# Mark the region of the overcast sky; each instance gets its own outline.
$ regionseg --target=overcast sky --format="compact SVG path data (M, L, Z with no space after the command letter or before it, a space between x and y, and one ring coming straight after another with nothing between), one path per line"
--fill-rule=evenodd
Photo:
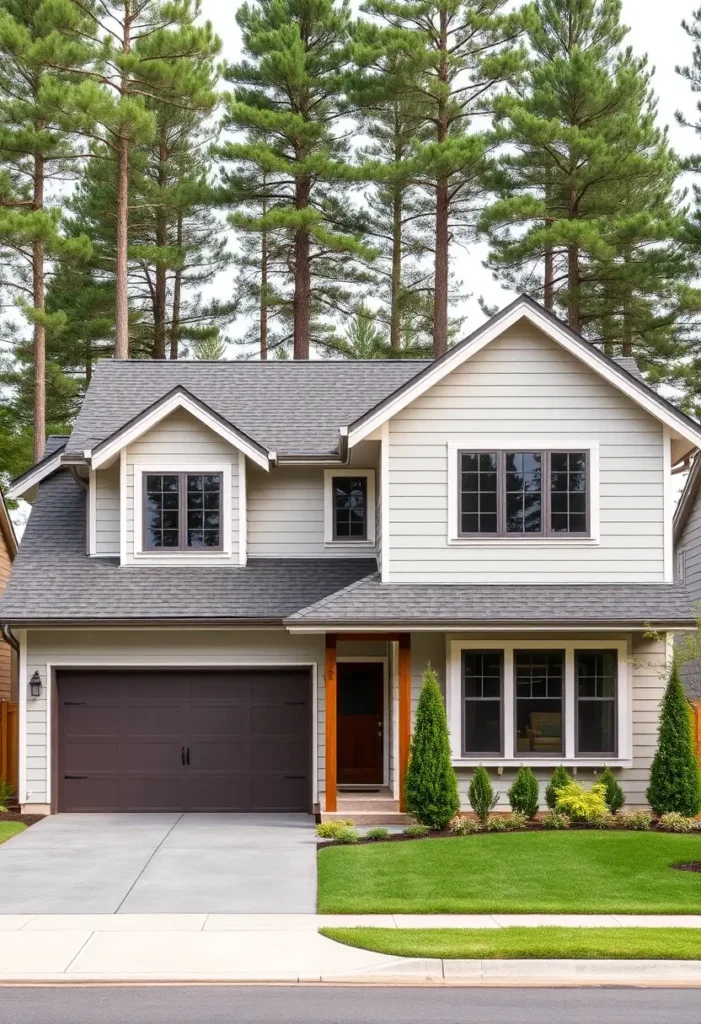
M674 72L675 65L691 63L692 43L681 27L682 18L691 18L696 0L623 0L623 21L631 29L627 40L637 54L647 53L650 65L656 69L654 80L655 90L659 98L659 120L668 125L673 146L681 155L695 151L697 138L692 130L681 128L675 121L675 111L681 109L690 120L694 116L695 102L687 83ZM468 316L467 331L474 330L484 318L478 304L478 296L483 295L490 305L505 306L512 296L493 280L491 273L480 264L486 253L484 246L475 246L469 254L457 248L452 259L457 273L472 296L467 306ZM215 30L223 40L223 57L228 60L236 60L240 54L240 37L233 13L240 4L217 0L202 0L204 16L212 21ZM464 271L459 265L464 261ZM357 9L359 2L352 5Z

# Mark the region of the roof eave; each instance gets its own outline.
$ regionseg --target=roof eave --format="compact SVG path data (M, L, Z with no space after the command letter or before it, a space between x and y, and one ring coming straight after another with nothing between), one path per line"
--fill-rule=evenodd
M586 619L557 620L511 619L500 620L440 619L393 619L389 617L380 623L376 620L359 619L309 620L290 617L283 620L284 625L291 633L320 632L345 632L354 631L371 632L436 630L449 632L465 630L490 632L519 630L562 631L567 629L609 631L646 631L651 629L666 630L686 629L695 626L696 620L692 617L669 617L641 619L594 620Z

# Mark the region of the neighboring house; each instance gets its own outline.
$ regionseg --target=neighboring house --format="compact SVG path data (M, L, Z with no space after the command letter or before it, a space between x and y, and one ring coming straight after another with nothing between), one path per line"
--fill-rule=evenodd
M701 460L696 456L692 463L675 511L673 527L674 531L674 551L675 579L686 588L695 606L696 616L700 618L701 584ZM694 703L701 701L701 659L695 659L680 666L680 675L688 697Z
M17 553L17 540L4 497L0 491L0 595L2 594L9 578L12 564ZM0 637L0 701L16 700L17 680L17 659L12 647Z
M530 764L543 783L561 762L588 781L607 764L616 770L630 805L643 805L666 671L667 643L647 637L650 626L664 634L693 625L692 600L673 575L673 468L701 446L701 427L645 385L631 360L613 361L531 301L522 297L437 361L196 362L105 361L98 364L70 438L54 439L48 456L15 482L12 493L35 502L0 614L20 645L21 801L25 810L227 810L336 812L398 806L409 753L411 718L427 663L435 667L445 691L454 762L464 807L473 766L485 764L504 793L520 764Z

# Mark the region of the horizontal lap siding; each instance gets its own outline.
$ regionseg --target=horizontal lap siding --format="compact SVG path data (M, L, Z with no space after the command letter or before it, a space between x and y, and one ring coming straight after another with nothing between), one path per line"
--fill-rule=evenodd
M263 668L274 663L281 666L305 663L317 665L318 703L316 727L318 746L317 773L319 785L323 791L324 739L323 694L324 690L324 639L316 636L291 636L282 631L186 630L173 631L157 630L144 631L108 630L92 631L67 630L63 631L28 631L27 679L37 670L44 683L42 698L27 701L26 736L26 774L28 794L23 803L49 803L47 786L47 666L97 667L180 667L191 665L204 669L221 665L254 665Z
M119 555L120 549L120 531L119 527L120 505L120 469L118 461L115 465L103 470L96 471L95 478L95 499L96 503L95 512L95 526L96 530L95 545L95 554L100 555Z
M134 473L142 471L137 462L152 459L155 466L162 457L169 460L168 469L176 473L177 465L172 460L180 460L182 465L202 466L202 472L207 472L207 462L209 458L213 464L231 463L231 498L230 525L232 538L230 563L238 564L239 460L239 451L184 410L178 410L166 418L136 441L127 449L126 492L127 517L126 534L127 562L134 558L134 517L141 514L141 510L134 510Z
M694 601L701 599L701 491L697 491L695 499L677 546L677 550L684 549L685 553L684 562L685 566L684 583Z
M661 582L663 578L663 439L660 425L614 388L532 327L518 324L390 420L390 469L391 582L461 583L550 582ZM600 442L600 543L538 545L529 550L527 543L486 542L465 546L448 544L448 441L467 438L476 446L520 438L544 442L563 437Z
M0 639L0 700L10 700L12 687L12 669L13 659L12 650L8 644ZM8 579L11 567L11 559L2 533L0 531L0 594L2 594Z

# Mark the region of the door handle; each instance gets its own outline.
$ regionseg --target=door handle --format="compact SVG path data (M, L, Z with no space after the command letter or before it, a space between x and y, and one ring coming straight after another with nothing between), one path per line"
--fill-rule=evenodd
M183 745L181 748L181 764L184 766L186 762L185 759L185 748Z
M186 761L187 765L190 765L190 750L189 745L186 749Z
M86 775L64 775L64 780L87 780L88 776Z

